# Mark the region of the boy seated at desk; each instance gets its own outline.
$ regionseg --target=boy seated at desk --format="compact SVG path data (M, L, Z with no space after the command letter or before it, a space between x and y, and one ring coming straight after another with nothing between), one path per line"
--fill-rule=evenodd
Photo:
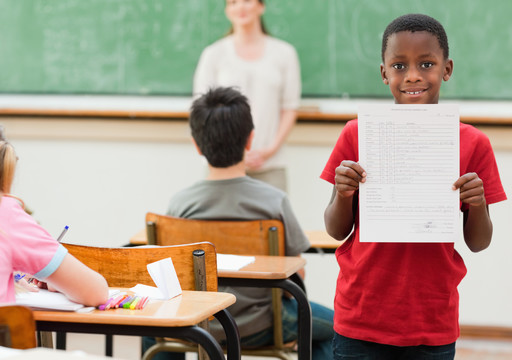
M214 88L193 102L190 117L190 125L194 144L199 154L207 158L209 171L207 178L176 194L171 200L168 215L184 218L210 220L244 220L277 219L282 221L285 229L286 256L297 256L311 246L294 215L286 193L270 185L247 176L244 160L245 154L250 148L254 135L254 129L248 99L232 88ZM228 308L239 328L242 346L258 347L273 344L271 290L266 288L229 288L223 287L218 290L233 293L237 299L236 303ZM333 319L334 311L315 303L310 303L312 312L313 345L312 350L312 359L323 360L332 358ZM297 338L297 304L295 299L283 297L283 341L288 342ZM153 359L184 359L184 354L172 353L160 353ZM219 339L223 333L219 323L213 323L210 332ZM144 350L154 343L154 339L144 338Z

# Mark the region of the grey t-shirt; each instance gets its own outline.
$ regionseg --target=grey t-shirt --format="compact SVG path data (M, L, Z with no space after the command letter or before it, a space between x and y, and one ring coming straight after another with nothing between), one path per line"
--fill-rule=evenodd
M196 183L190 187L179 192L171 200L167 215L184 218L210 220L243 220L276 219L283 221L285 230L286 256L293 256L298 255L309 248L310 244L293 213L286 193L265 183L246 176L224 180L204 180ZM239 288L223 287L218 290L235 294L237 302L228 309L235 318L242 338L272 326L271 290L263 288ZM222 338L223 332L218 324L212 322L211 331L216 338Z

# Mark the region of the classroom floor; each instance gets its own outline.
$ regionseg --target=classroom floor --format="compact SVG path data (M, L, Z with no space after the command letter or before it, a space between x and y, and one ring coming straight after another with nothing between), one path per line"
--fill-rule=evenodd
M457 342L457 350L455 360L512 360L512 340L505 340L466 338L460 338ZM98 335L76 334L68 334L67 341L69 350L82 350L88 353L99 355L103 355L104 343L104 336ZM140 338L127 336L114 336L114 357L126 360L140 360ZM254 357L244 356L242 360L266 360L271 358ZM187 360L196 360L195 354L187 354Z

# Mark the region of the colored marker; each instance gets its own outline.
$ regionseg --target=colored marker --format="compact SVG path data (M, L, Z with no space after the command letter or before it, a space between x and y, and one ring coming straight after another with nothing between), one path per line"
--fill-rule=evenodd
M106 310L107 305L112 301L112 298L109 298L106 303L98 306L98 309L101 310Z
M69 228L70 227L66 225L62 232L57 239L58 242L60 242L68 230Z
M112 303L110 306L111 309L117 308L120 302L124 299L126 295L124 294L120 294Z
M135 300L130 304L130 309L133 310L135 309L137 304L140 300L141 298L137 296L136 296Z
M109 302L105 308L105 310L109 310L110 308L114 308L117 303L122 299L124 295L119 295L111 299L113 300Z
M120 304L129 296L125 294L123 294L119 300L114 304L113 308L119 308Z
M104 304L104 310L108 310L109 309L111 304L114 300L114 298L109 298L107 302L107 303Z
M144 299L144 300L140 308L140 309L144 309L144 308L149 301L149 297L147 295Z
M125 299L124 298L118 306L118 308L123 308L125 303L126 303L132 300L133 297L128 295L127 295Z
M146 298L144 295L137 304L135 308L135 309L139 310L141 309L144 302Z
M136 296L134 296L130 299L131 300L123 304L123 308L126 309L130 309L130 307L132 303L136 298Z

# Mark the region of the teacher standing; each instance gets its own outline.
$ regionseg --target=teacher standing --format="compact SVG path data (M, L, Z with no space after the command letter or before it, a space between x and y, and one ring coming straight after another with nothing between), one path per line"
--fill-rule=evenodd
M299 106L301 90L300 67L297 53L292 45L268 35L261 18L266 8L262 0L226 0L225 13L232 26L228 35L203 50L194 77L194 97L204 93L212 86L233 86L239 89L249 100L255 128L255 137L251 149L246 156L247 175L259 179L286 191L287 183L284 155L282 147L296 120L296 110Z

